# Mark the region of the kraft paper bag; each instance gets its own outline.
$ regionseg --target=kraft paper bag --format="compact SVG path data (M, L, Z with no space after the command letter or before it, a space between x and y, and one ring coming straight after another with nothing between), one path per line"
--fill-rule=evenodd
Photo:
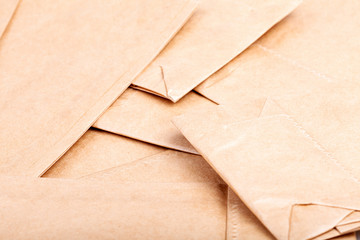
M360 195L360 184L357 178L344 169L343 165L327 154L319 145L302 127L289 116L284 114L280 115L266 116L250 120L242 120L224 110L220 109L218 112L213 112L183 115L174 119L175 124L192 144L259 219L271 232L278 239L311 239L322 235L335 228L344 218L360 209L357 199Z
M359 153L359 146L358 142L360 131L358 124L360 117L358 113L360 100L358 94L360 87L358 84L345 81L332 86L324 87L318 91L303 95L274 97L266 102L263 112L263 114L270 112L274 113L276 108L277 113L284 113L288 114L298 122L319 144L330 156L342 165L344 169L352 175L357 176L360 174L360 168L357 157ZM342 221L340 225L349 223L360 222L360 213L354 213Z
M229 187L228 194L228 207L227 230L227 239L267 239L271 240L275 238L266 228L246 206L234 192ZM239 110L232 108L234 106L221 106L224 108L226 107L228 111L232 111L232 115L235 115L243 120L248 119L252 119L261 116L267 116L284 113L282 109L270 99L267 99L264 107L257 102L253 102L253 105L249 104L237 105ZM354 212L343 219L338 225L347 224L359 221L360 212ZM333 229L317 239L330 239L341 234L337 229ZM336 239L356 239L355 234L351 234L333 238Z
M43 177L56 178L78 178L84 176L110 168L127 164L143 158L151 156L165 151L166 149L149 144L106 132L93 129L89 129L50 169L46 171Z
M166 150L166 151L147 157L116 167L97 172L84 177L82 178L103 181L130 182L165 182L172 183L183 182L181 183L190 182L217 183L225 184L217 174L201 156L170 150Z
M2 146L0 157L2 161L0 167L0 174L38 176L42 174L83 135L93 123L119 96L130 84L135 77L157 54L187 19L195 7L195 3L189 0L157 0L149 2L144 0L126 1L111 0L106 2L98 0L87 1L83 0L68 1L22 0L7 30L0 43L0 101L2 105L0 117L0 146Z
M206 162L202 157L170 150L118 167L116 167L89 175L84 177L86 179L91 179L99 181L115 181L120 183L145 182L157 183L164 182L170 183L197 182L218 183L222 181L215 172ZM226 227L227 239L241 239L262 240L266 239L273 240L275 239L262 224L242 202L233 191L229 189L227 199L227 222ZM337 238L335 239L356 240L355 234ZM223 229L218 230L223 232Z
M19 0L1 0L0 3L0 40L10 21L15 11L17 6L18 6Z
M345 169L353 175L359 176L360 172L360 166L358 157L360 153L359 143L360 129L359 125L360 117L360 97L359 99L360 84L354 83L344 82L338 84L333 87L325 88L315 94L307 94L295 96L288 96L274 97L273 99L283 111L295 119L331 156L343 165ZM356 218L360 220L360 215Z
M91 179L95 181L105 182L110 181L116 182L120 184L125 183L170 183L174 185L189 183L207 183L210 187L219 188L215 191L224 191L224 197L223 201L206 200L198 205L199 209L206 205L210 209L212 208L217 209L222 208L224 211L219 212L214 221L213 227L212 232L213 236L207 235L211 239L225 239L226 228L227 210L226 193L227 187L216 173L201 156L176 151L168 150L167 151L118 167L92 174L83 178L84 179ZM192 228L187 231L207 231L207 229L198 229ZM178 236L177 237L174 232L174 238L179 239L183 239ZM181 221L181 219L174 219L174 221Z
M228 192L228 202L227 235L227 239L238 240L274 240L276 239L265 227L256 217L245 205L233 191L229 187ZM348 240L356 240L356 235L353 233L333 238L331 237L330 232L327 232L328 238L323 236L321 239ZM334 229L332 231L333 236L337 236L341 233Z
M93 127L153 144L181 151L198 154L191 145L171 122L172 118L194 109L211 108L218 105L193 92L188 93L185 97L175 104L169 101L144 92L128 88L119 98L94 124Z
M358 222L360 219L360 213L357 212L353 214L344 219L343 221L339 223L339 225L346 224L355 223L353 222Z
M229 187L227 200L228 204L227 213L227 239L236 240L276 240L273 236L247 207Z
M352 148L356 149L356 143L352 142L356 133L356 124L354 120L354 113L356 119L356 109L352 106L356 105L357 93L358 87L353 85L346 86L345 82L335 89L338 94L331 93L331 89L322 88L320 93L309 95L292 97L286 101L289 105L283 104L283 106L268 98L260 115L284 114L286 112L299 112L296 110L305 111L302 119L300 116L299 121L305 119L308 121L302 121L301 125L312 138L316 140L323 151L336 162L340 163L343 169L351 175L357 174L360 168L354 158L350 154L356 154ZM356 226L360 227L360 212L353 212L341 221L336 228L337 232L346 233L346 230ZM340 122L342 118L333 116L341 116L342 112L335 112L339 109L346 109L346 114L343 116L348 120ZM292 111L287 111L284 107L289 107L290 104L295 109ZM298 102L297 106L293 105L295 98ZM294 119L299 115L289 115ZM352 131L346 131L347 128L352 128ZM328 129L331 129L331 132L324 132ZM346 89L345 95L342 90ZM319 107L318 103L323 103ZM346 140L346 144L341 142ZM325 102L320 99L326 99ZM343 154L349 154L348 157ZM335 142L331 145L328 143ZM316 128L313 124L317 124ZM318 135L320 141L317 140ZM336 150L331 152L328 150ZM321 94L326 93L326 95Z
M0 183L0 213L2 220L0 224L0 239L165 239L215 239L224 240L225 232L218 232L222 227L224 231L226 211L226 196L223 190L213 183L128 183L89 181L81 180L68 180L36 178L10 178L2 177Z
M230 0L201 0L197 9L191 18L158 56L135 80L132 85L137 88L158 95L176 102L198 85L235 57L269 29L288 14L300 4L302 0L277 0L273 1L261 0L240 0L236 1Z
M359 222L355 223L352 223L344 225L338 226L335 228L341 233L345 233L353 231L353 229L360 230L360 226Z
M330 3L325 0L304 0L304 2L288 16L269 31L253 45L195 89L201 94L221 104L232 104L259 98L265 99L269 96L304 94L315 89L320 89L324 86L345 81L356 81L360 73L360 56L357 51L360 38L360 18L357 10L360 6L360 2L356 0L335 0Z

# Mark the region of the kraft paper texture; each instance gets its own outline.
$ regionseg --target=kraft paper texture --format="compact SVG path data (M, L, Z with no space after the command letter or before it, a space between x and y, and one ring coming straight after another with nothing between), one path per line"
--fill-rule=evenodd
M128 88L120 97L94 124L93 127L153 144L181 151L197 154L196 151L175 126L171 123L171 119L176 116L183 114L191 110L206 108L208 109L216 107L216 104L193 92L188 93L185 97L175 104L169 101L144 92Z
M198 85L226 64L244 50L270 28L288 14L300 4L302 0L275 0L271 1L263 0L200 0L198 8L190 19L159 55L136 79L133 83L135 87L166 98L174 102L176 102Z
M91 0L91 2L83 0L69 1L22 0L0 43L0 101L2 105L0 117L0 138L1 154L0 174L40 176L83 135L93 123L119 96L130 84L135 77L159 52L189 17L195 7L195 3L188 0L157 0L149 2L144 0L126 1L113 0L109 1Z
M44 173L43 177L58 178L77 178L91 174L100 171L130 163L143 158L165 151L165 149L160 147L113 134L93 129L90 129L48 170Z
M268 96L282 96L301 95L316 90L321 90L324 86L328 86L346 81L355 82L360 73L360 58L357 50L360 39L360 18L357 13L360 3L356 0L335 0L330 3L325 0L305 0L302 4L269 31L253 45L195 89L201 94L220 104L233 105L255 99L262 99L264 103Z
M2 220L0 227L0 239L165 239L225 239L226 196L223 189L214 183L132 183L102 182L86 180L68 180L33 178L10 178L2 177L0 183L0 213Z
M310 137L302 127L290 117L284 114L264 117L245 121L232 115L225 110L221 109L216 112L208 113L204 118L204 112L197 114L190 114L175 118L174 122L198 151L222 177L259 219L272 233L277 239L310 239L321 235L334 228L346 217L359 209L357 200L360 190L359 182L343 168L341 164L329 156L318 144L314 139ZM316 216L309 220L309 216Z
M15 11L17 6L18 6L19 0L1 0L0 3L0 40L10 21Z

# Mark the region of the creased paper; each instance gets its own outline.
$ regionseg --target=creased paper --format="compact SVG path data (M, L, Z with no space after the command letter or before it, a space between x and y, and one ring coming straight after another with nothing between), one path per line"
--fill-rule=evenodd
M83 0L70 1L22 0L7 30L0 43L0 101L1 105L0 124L1 128L0 135L1 157L0 174L39 176L46 170L79 139L92 124L116 99L130 84L134 78L156 55L188 18L195 6L194 2L187 0L179 1L157 0L149 2L144 0L126 1L111 0L106 2L98 0L87 1Z
M122 135L157 145L186 152L198 154L191 145L171 122L172 118L191 110L206 108L210 109L216 107L216 104L197 94L192 92L175 104L167 100L152 95L147 93L129 88L124 93L93 125L96 128Z
M359 75L359 66L360 58L358 53L360 37L360 18L357 10L360 6L359 0L335 0L330 3L325 0L305 0L298 8L271 29L253 45L208 79L195 90L219 104L233 104L254 99L262 98L264 102L268 96L288 96L296 94L302 95L315 90L321 90L323 86L345 81L356 82Z
M160 147L113 134L93 129L89 129L51 168L44 173L43 177L56 178L77 178L115 167L127 164L146 157L165 151L165 149Z
M174 102L178 101L182 97L244 50L271 27L298 6L302 2L299 0L277 0L273 1L259 0L240 0L236 1L230 0L201 0L197 9L194 14L174 38L149 66L137 77L133 83L135 87L169 99Z
M327 155L306 132L292 119L286 115L277 115L250 120L242 121L222 110L207 115L199 114L184 115L175 119L175 123L185 136L244 202L278 239L310 239L318 236L336 227L339 222L354 211L359 211L358 199L360 192L360 188L358 180L344 169L341 164ZM317 216L312 218L308 216Z
M10 21L19 2L19 0L1 0L0 3L0 40Z

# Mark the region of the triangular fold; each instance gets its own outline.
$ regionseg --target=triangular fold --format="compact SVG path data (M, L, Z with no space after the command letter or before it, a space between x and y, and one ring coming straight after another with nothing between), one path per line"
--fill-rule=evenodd
M311 239L312 240L323 240L332 239L341 235L341 233L335 229L331 229L330 231L326 232L325 233L320 235L316 237Z
M340 221L352 212L352 210L337 207L333 207L314 204L299 204L293 206L290 221L289 240L306 239L310 239L322 234L330 230L336 226Z
M274 102L271 98L267 98L261 113L260 116L261 117L275 115L281 114L285 114L285 113L278 104Z
M354 232L360 229L360 222L354 222L356 223L351 223L339 226L336 227L336 228L339 232L344 234L347 233Z
M343 225L356 222L360 222L360 211L355 211L349 215L340 222L337 226Z

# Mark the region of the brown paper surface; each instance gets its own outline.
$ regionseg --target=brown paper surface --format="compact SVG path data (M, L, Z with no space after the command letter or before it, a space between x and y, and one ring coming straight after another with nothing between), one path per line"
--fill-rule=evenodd
M221 179L209 165L201 156L180 152L169 150L126 164L116 167L93 173L83 178L105 181L128 182L171 182L175 183L180 182L196 182L219 183L224 183Z
M49 170L44 173L43 177L58 178L78 178L84 176L110 168L122 165L165 151L163 148L124 137L109 133L93 129L89 129Z
M346 225L337 226L336 228L339 232L345 234L343 233L353 232L355 228L355 232L356 230L360 230L360 222L353 222L355 223L344 224Z
M251 240L273 240L275 239L271 234L264 226L239 198L229 187L228 192L228 207L227 230L227 239L236 240L248 239ZM356 240L355 232L353 233L333 238L333 236L337 236L342 233L333 228L332 230L322 235L322 237L313 238L318 240L323 239L346 240Z
M325 240L329 239L338 240L358 240L357 236L355 235L358 234L353 232L351 233L339 236L337 235L341 234L340 232L335 229L333 229L322 235L311 239L312 240Z
M19 2L19 0L0 0L0 40L9 23Z
M288 114L296 120L313 138L317 140L322 147L335 159L340 162L347 171L352 175L359 176L360 172L360 167L357 156L360 154L359 142L360 130L359 124L360 118L360 100L358 96L360 85L356 84L348 84L348 82L343 82L334 87L324 88L314 94L309 94L297 96L288 96L274 98L274 101L282 108L284 112Z
M359 204L355 199L359 198L360 189L359 182L344 169L340 163L329 157L307 133L292 119L286 115L278 115L245 121L240 120L223 110L215 112L194 114L177 117L174 121L185 136L244 202L278 239L309 239L325 233L333 228L353 210L359 210ZM331 184L331 188L323 188Z
M351 223L360 221L360 212L354 212L348 216L342 221L337 225L339 225Z
M167 46L133 83L135 87L169 99L175 102L219 69L245 49L258 38L300 4L301 0L277 0L273 1L259 0L242 0L238 1L228 0L201 0L195 13L174 38Z
M332 239L337 240L357 240L356 233L353 233L349 234L341 236L334 238Z
M191 110L214 107L217 105L192 91L175 104L167 100L136 90L129 88L120 97L95 123L93 126L97 128L161 146L182 151L193 153L198 153L171 122L172 118Z
M0 44L0 102L2 103L0 119L0 147L2 145L0 174L39 176L53 164L93 123L116 99L126 89L137 74L150 62L188 18L195 6L194 2L188 0L178 1L159 0L151 1L151 8L146 0L124 1L111 0L105 2L98 0L87 1L83 0L69 1L22 0Z
M223 201L213 201L197 202L199 209L203 205L207 205L208 210L212 208L217 209L221 208L225 210L217 213L214 217L213 224L214 229L211 231L213 235L210 239L224 239L226 228L226 191L227 187L216 173L201 156L176 151L168 150L161 153L116 167L112 168L85 176L83 179L92 180L99 182L115 182L119 184L128 183L170 183L175 186L179 184L182 185L185 183L209 183L208 188L217 188L211 191L224 191ZM209 233L204 233L208 231L206 228L192 231L204 231L203 235L210 237ZM174 219L173 221L183 221L180 219ZM179 237L174 234L173 238ZM149 186L150 190L152 185Z
M246 206L233 191L229 187L228 192L228 202L227 235L227 239L232 240L276 240L272 235Z
M360 18L357 13L360 3L356 0L333 0L330 5L327 0L305 0L301 5L282 21L275 26L253 45L208 79L195 90L219 104L231 104L261 98L265 101L266 97L271 96L301 94L338 82L349 81L356 81L359 74L359 68L360 58L358 53L360 37Z
M356 50L359 36L358 27L360 20L356 12L359 2L355 1L334 1L330 6L324 1L306 1L296 10L271 30L255 44L197 89L202 94L216 102L236 106L237 103L250 101L254 99L265 101L271 95L282 111L288 114L298 122L306 131L330 155L352 176L357 176L360 172L356 157L358 153L359 131L358 97L359 87L356 79L358 74L358 55Z
M175 184L159 183L125 183L33 178L2 178L0 182L0 213L2 220L0 226L0 238L5 239L192 239L224 239L224 230L226 211L226 196L223 190L218 188L218 184L204 183L179 183ZM222 228L223 232L218 231Z
M352 232L358 229L359 225L358 225L360 213L359 211L354 211L348 215L337 224L336 229L332 230L327 233L313 239L321 240L319 239L328 239L332 236L335 236L349 232ZM276 103L271 99L267 99L267 100L261 113L262 116L277 114L283 114L284 110ZM353 173L349 171L350 170L345 167L349 164L345 161L338 161L342 159L334 159L332 154L325 149L317 142L319 148L320 148L331 158L336 162L340 164L344 171L346 171L351 177ZM340 101L340 104L345 104L342 106L346 106L346 102L342 102L338 96L338 101ZM306 99L306 96L302 96L302 100ZM304 107L311 105L312 104L305 104ZM320 90L326 92L326 88ZM327 101L327 104L331 104L331 101ZM321 98L318 94L317 96ZM321 125L320 129L323 127ZM330 120L330 118L326 120ZM308 113L304 114L307 115ZM325 110L326 112L326 107Z
M356 235L355 233L350 233L352 234L349 234L333 238L330 239L337 240L357 240Z

